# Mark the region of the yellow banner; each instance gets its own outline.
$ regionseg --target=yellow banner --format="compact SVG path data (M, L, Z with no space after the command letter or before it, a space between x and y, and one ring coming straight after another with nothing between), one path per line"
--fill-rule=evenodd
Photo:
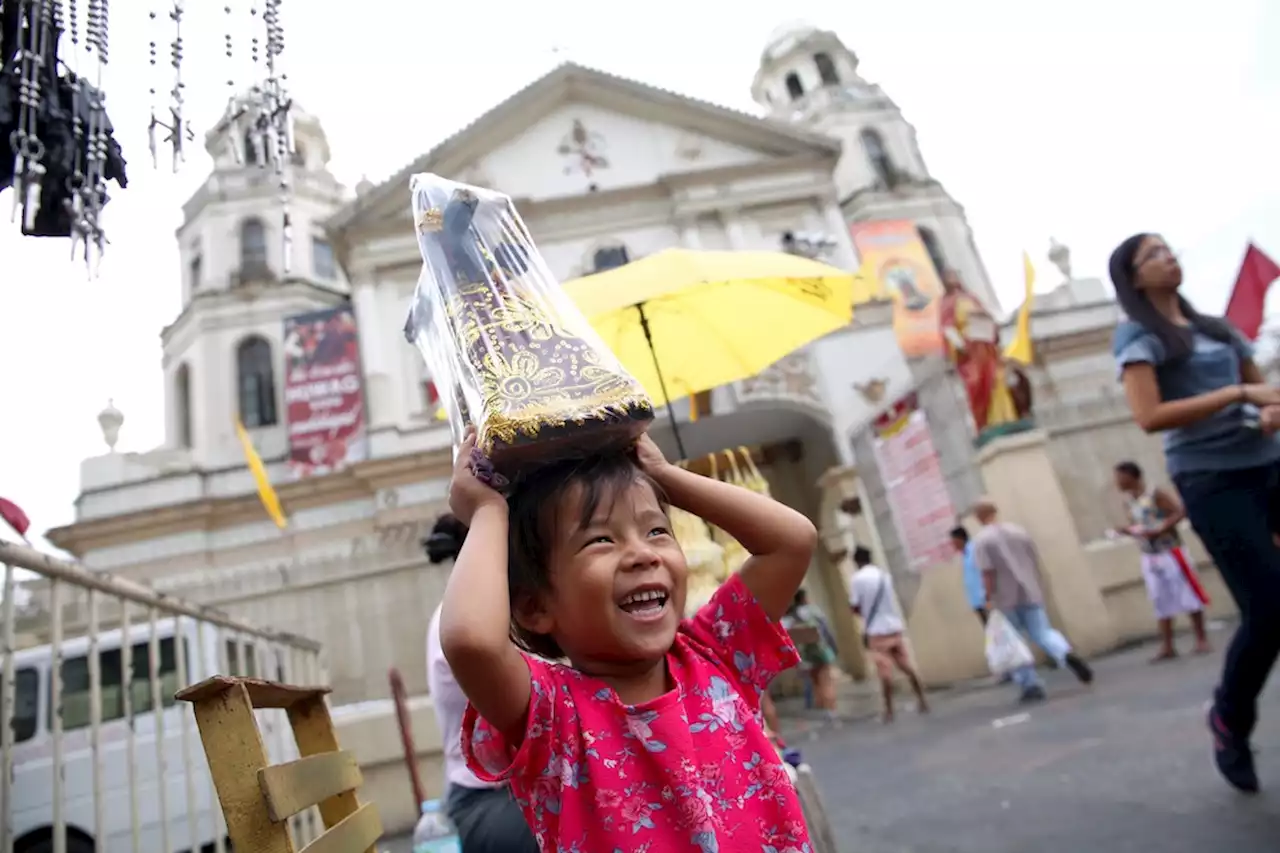
M940 278L914 224L906 220L852 223L850 227L851 238L861 261L861 270L878 281L883 293L894 300L894 328L899 346L907 356L920 356L938 353L944 350L939 321L938 300L942 293Z

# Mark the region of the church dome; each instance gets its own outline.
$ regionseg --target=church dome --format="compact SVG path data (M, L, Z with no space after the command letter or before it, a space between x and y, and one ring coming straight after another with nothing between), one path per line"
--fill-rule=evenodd
M761 56L761 65L767 64L789 51L796 44L815 33L822 32L821 28L809 21L801 19L793 19L775 27L766 40L766 45Z
M258 85L244 87L230 98L218 122L206 132L205 147L219 166L239 168L244 161L229 154L232 149L245 144L243 136L259 114L271 108ZM289 115L293 132L296 162L304 162L311 166L326 166L330 159L330 151L327 136L318 117L302 108L297 100L289 97ZM305 152L314 152L315 157L307 156Z

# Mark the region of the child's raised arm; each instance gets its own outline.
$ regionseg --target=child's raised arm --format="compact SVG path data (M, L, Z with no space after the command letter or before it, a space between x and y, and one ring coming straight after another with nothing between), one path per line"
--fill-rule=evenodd
M449 578L443 599L440 621L441 648L457 682L478 714L515 746L523 739L526 715L530 700L531 682L529 666L510 638L510 611L507 570L508 556L508 524L507 503L498 493L477 479L471 465L471 452L476 443L473 431L464 441L454 468L449 497L451 510L470 530Z
M674 505L700 517L734 537L751 555L739 571L742 581L772 620L778 621L787 610L808 569L817 541L817 530L808 518L779 502L741 487L696 474L667 462L650 438L645 435L637 445L637 456L642 467L663 488Z

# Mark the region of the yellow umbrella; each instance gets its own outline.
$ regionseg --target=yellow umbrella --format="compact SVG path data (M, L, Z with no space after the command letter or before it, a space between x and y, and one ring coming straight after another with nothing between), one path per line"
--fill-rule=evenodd
M816 261L778 252L733 252L668 249L618 268L566 282L563 288L625 367L643 385L658 406L666 404L672 395L688 396L756 375L793 351L850 323L855 275Z

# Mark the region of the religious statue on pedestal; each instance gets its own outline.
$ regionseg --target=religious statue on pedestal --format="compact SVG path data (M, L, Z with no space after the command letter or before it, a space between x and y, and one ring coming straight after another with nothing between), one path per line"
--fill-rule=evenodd
M943 272L944 293L939 303L939 321L947 355L963 382L979 445L996 435L1019 431L1030 427L1031 391L1027 377L1016 365L1004 359L1000 348L999 327L988 311L964 286L956 272L948 269Z

